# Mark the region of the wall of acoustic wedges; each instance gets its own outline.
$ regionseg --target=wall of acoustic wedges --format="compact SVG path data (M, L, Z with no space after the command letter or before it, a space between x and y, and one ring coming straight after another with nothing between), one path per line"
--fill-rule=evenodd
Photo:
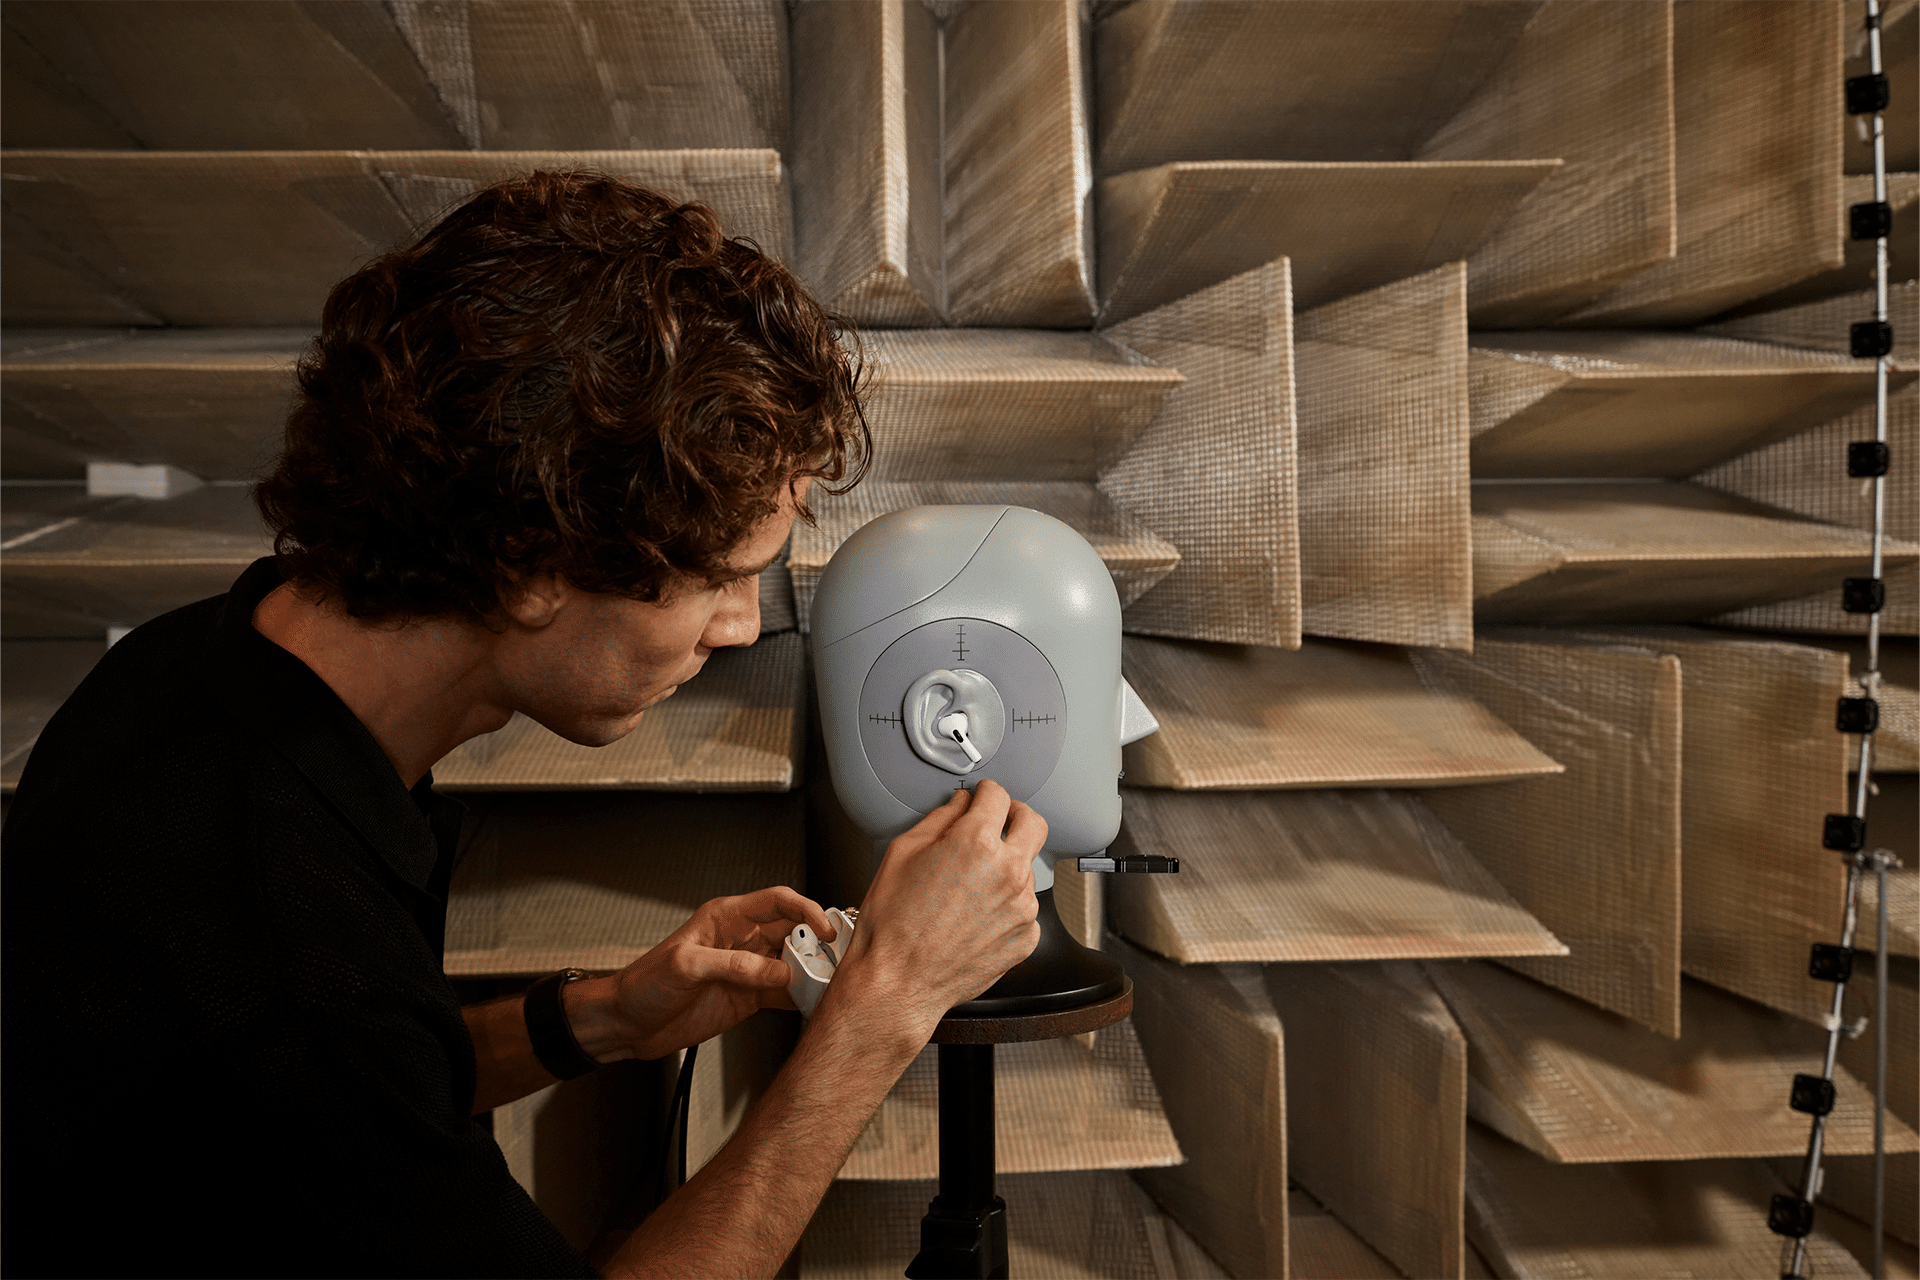
M265 546L244 489L271 454L296 359L331 283L485 182L538 166L595 167L708 203L854 320L875 373L872 478L821 511L764 581L761 643L724 655L620 745L590 752L523 721L459 749L435 774L472 805L448 935L448 973L486 983L626 962L708 897L784 880L851 903L872 868L808 748L805 631L813 588L838 543L877 514L924 502L1015 501L1067 520L1100 551L1126 604L1125 670L1164 728L1128 750L1123 846L1182 858L1178 877L1061 877L1059 899L1076 932L1122 957L1137 986L1130 1023L1001 1053L1000 1149L1016 1276L1774 1274L1764 1207L1807 1140L1786 1085L1817 1062L1827 989L1804 976L1808 945L1838 928L1843 870L1818 844L1821 815L1844 809L1851 743L1831 727L1861 657L1861 618L1839 610L1838 580L1867 570L1869 509L1843 467L1844 443L1870 434L1873 366L1845 354L1872 268L1844 227L1870 161L1842 107L1863 5L1849 0L1299 0L1273 5L1200 0L603 0L346 0L334 4L8 0L4 23L0 787L11 789L40 725L122 629L221 589ZM1896 334L1885 707L1873 839L1896 846L1891 1228L1916 1243L1916 791L1920 738L1920 413L1914 111L1889 112ZM571 1237L588 1246L651 1187L671 1063L578 1081L495 1114L510 1163ZM935 1090L930 1058L912 1068L866 1132L801 1248L806 1275L898 1275L932 1184ZM1860 1275L1872 1072L1864 1040L1843 1049L1816 1268ZM798 1028L765 1016L699 1056L691 1161L717 1149ZM1884 28L1895 94L1912 91L1920 26L1913 0L1892 0ZM158 467L135 497L95 463Z

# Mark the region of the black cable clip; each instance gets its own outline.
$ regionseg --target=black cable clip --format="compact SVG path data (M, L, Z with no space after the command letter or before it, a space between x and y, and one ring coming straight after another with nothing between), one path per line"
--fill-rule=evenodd
M1879 440L1851 441L1847 447L1847 474L1854 478L1873 478L1887 475L1889 471L1891 450L1887 443Z
M1826 1116L1833 1111L1836 1099L1836 1090L1833 1082L1825 1077L1806 1074L1795 1074L1791 1090L1789 1104L1793 1110L1813 1116Z
M1849 981L1852 974L1854 952L1852 948L1834 944L1814 943L1811 948L1808 970L1809 977L1815 980L1842 983Z
M1776 1193L1772 1199L1768 1219L1768 1227L1775 1234L1797 1239L1803 1238L1810 1234L1813 1226L1814 1208L1812 1203L1796 1195L1785 1193Z
M1843 578L1842 589L1842 608L1846 613L1869 614L1880 612L1885 607L1886 591L1884 580L1875 577Z
M1860 735L1873 733L1878 729L1880 717L1877 700L1869 697L1843 697L1838 700L1836 716L1836 730L1842 733Z
M1892 207L1888 201L1872 201L1853 204L1849 209L1850 238L1854 240L1875 240L1890 236L1892 227Z
M1869 114L1885 110L1890 103L1890 80L1883 71L1848 78L1845 82L1845 97L1847 113L1851 115Z
M1824 819L1823 845L1826 849L1839 852L1856 853L1862 850L1865 844L1866 823L1864 818L1848 814L1828 814Z
M1890 354L1893 346L1893 330L1890 323L1878 320L1869 320L1852 324L1849 331L1850 354L1855 358L1874 359Z

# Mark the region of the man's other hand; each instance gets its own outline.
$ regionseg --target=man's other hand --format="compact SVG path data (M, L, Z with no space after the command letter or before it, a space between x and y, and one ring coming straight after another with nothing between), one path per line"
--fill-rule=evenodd
M744 895L715 899L703 904L680 928L628 967L608 977L574 982L565 991L569 1022L582 1048L603 1063L627 1057L656 1058L719 1035L762 1008L795 1008L787 991L789 967L780 957L782 943L796 926L805 922L826 940L835 936L822 907L790 888L775 887Z

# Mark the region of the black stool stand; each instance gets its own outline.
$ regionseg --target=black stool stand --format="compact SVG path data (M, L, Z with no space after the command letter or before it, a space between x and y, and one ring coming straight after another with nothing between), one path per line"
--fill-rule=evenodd
M994 1045L984 1043L939 1045L939 1190L921 1224L921 1249L904 1274L911 1280L1002 1280L1009 1275L1005 1201L995 1193Z
M995 1193L995 1121L994 1044L1050 1039L1093 1031L1124 1019L1132 1009L1132 986L1114 957L1079 945L1060 921L1050 888L1037 893L1041 939L1030 956L977 999L956 1007L939 1023L931 1041L939 1046L939 1190L921 1224L921 1249L904 1274L911 1280L986 1280L1009 1277L1006 1205Z

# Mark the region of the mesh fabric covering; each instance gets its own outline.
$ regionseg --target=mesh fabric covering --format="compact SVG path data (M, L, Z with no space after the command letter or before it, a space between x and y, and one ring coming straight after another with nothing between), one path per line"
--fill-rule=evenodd
M1264 973L1273 1005L1288 1030L1288 1158L1290 1175L1410 1277L1459 1277L1464 1266L1464 1147L1468 1097L1467 1042L1432 986L1413 963L1377 965L1269 966Z
M1786 1084L1796 1072L1820 1074L1823 1039L1794 1019L1692 980L1682 986L1683 1035L1675 1041L1627 1024L1620 1018L1494 965L1430 965L1428 971L1470 1042L1473 1118L1555 1162L1582 1163L1748 1157L1805 1153L1808 1118L1788 1108ZM1838 1101L1827 1127L1827 1149L1838 1155L1872 1150L1872 1093L1852 1072L1836 1071ZM1888 1129L1889 1151L1914 1150L1920 1139L1896 1118Z
M1616 621L1693 621L1758 604L1793 598L1870 570L1870 538L1865 534L1815 522L1697 485L1666 481L1476 484L1473 489L1476 616L1482 622L1582 623ZM1920 547L1895 539L1888 544L1889 564L1900 571L1912 565Z
M0 576L0 602L5 637L97 637L109 626L134 626L186 604L225 592L242 570L273 549L244 487L205 487L168 499L86 498L76 489L28 489L7 495L5 571Z
M990 330L871 333L865 343L875 379L865 408L875 444L872 480L1088 480L1120 459L1154 420L1170 394L1185 381L1180 371L1140 356L1097 334Z
M1782 1240L1767 1229L1770 1196L1789 1190L1760 1163L1748 1161L1681 1161L1615 1165L1557 1166L1478 1127L1469 1127L1467 1162L1467 1235L1500 1276L1664 1280L1676 1276L1772 1276L1783 1271ZM1810 1274L1835 1280L1867 1276L1850 1254L1823 1231L1817 1221L1808 1241Z
M18 6L8 14L4 145L11 148L297 149L451 147L475 145L439 94L388 7L380 4L153 4L142 2Z
M1702 472L1695 482L1837 525L1871 531L1873 510L1870 486L1846 475L1846 446L1850 441L1874 439L1874 412L1871 404L1815 429ZM1895 539L1920 542L1920 388L1910 386L1889 396L1888 437L1892 458L1885 484L1887 532ZM1839 606L1839 587L1835 581L1813 598L1744 610L1714 621L1762 630L1865 634L1867 615L1846 614ZM1881 615L1883 632L1897 635L1920 634L1920 593L1914 590L1915 571L1910 567L1889 574L1889 603Z
M1883 635L1880 648L1879 726L1874 737L1874 772L1913 773L1920 770L1920 645ZM1793 636L1791 641L1847 653L1849 662L1848 696L1866 696L1859 682L1869 663L1865 637L1829 637ZM1854 746L1849 747L1849 759L1854 758Z
M1257 269L1108 330L1108 336L1154 363L1179 369L1187 381L1169 394L1161 414L1116 464L1101 474L1098 486L1119 508L1145 522L1180 550L1182 564L1125 612L1122 625L1131 632L1297 648L1300 633L1291 298L1287 265L1283 260Z
M1034 509L1062 520L1086 538L1108 567L1123 605L1131 603L1180 563L1180 553L1137 520L1118 509L1089 483L1000 481L963 483L863 483L844 497L809 499L818 517L816 526L796 525L790 567L799 626L807 627L812 599L826 564L842 542L871 520L890 512L920 505L1005 503Z
M1823 590L1795 599L1731 611L1708 619L1712 624L1767 631L1864 636L1868 630L1867 616L1843 611L1841 586L1831 582ZM1909 563L1886 573L1887 602L1880 615L1883 635L1912 637L1920 634L1920 569Z
M1159 732L1124 748L1123 761L1130 784L1191 790L1216 790L1399 785L1447 786L1556 773L1561 768L1465 693L1441 681L1424 681L1406 651L1313 640L1294 653L1261 647L1217 646L1126 637L1122 649L1124 674L1160 723Z
M1920 810L1920 777L1913 772L1883 772L1885 755L1877 751L1874 784L1879 794L1870 796L1867 811L1870 846L1890 848L1904 865L1889 870L1889 951L1896 956L1920 957L1920 832L1911 818ZM1877 924L1878 887L1874 876L1862 880L1860 925L1864 946L1873 946ZM1910 1116L1910 1122L1920 1125L1920 1116Z
M431 14L418 19L409 34L424 53L432 26L453 25L449 47L457 51L464 26L469 66L421 57L445 100L460 102L463 71L475 98L480 148L492 150L556 146L649 149L756 147L784 150L788 144L788 36L786 9L775 0L629 0L557 7L543 0L490 0L483 4L416 5Z
M1180 962L1313 961L1565 954L1565 948L1503 889L1466 847L1411 795L1383 790L1200 795L1128 789L1116 851L1181 857L1178 875L1118 875L1109 888L1111 927L1136 942Z
M1876 254L1874 240L1856 241L1845 239L1844 260L1837 266L1806 277L1734 309L1732 315L1760 313L1873 288ZM1910 171L1888 173L1888 199L1894 211L1890 239L1891 283L1903 277L1911 278L1920 259L1920 175ZM1874 187L1871 175L1849 174L1842 180L1843 206L1872 200ZM1886 113L1890 119L1904 114L1897 108ZM1870 309L1860 312L1854 319L1870 318ZM1859 116L1849 120L1847 127L1851 133ZM1846 216L1844 209L1841 216L1844 236Z
M445 968L453 976L537 975L568 966L609 970L623 967L661 941L706 900L781 884L800 885L804 868L801 806L798 797L621 795L602 794L558 796L499 796L469 801L468 825L449 900Z
M28 756L46 722L84 678L105 651L104 640L12 641L0 643L0 670L4 670L5 680L0 682L0 794L12 794Z
M1472 400L1472 468L1475 479L1580 476L1680 478L1833 419L1874 397L1874 362L1769 344L1687 334L1534 331L1475 335L1468 366ZM1895 386L1911 381L1911 374L1900 374Z
M948 305L953 324L1084 328L1093 322L1092 276L1086 220L1091 178L1080 7L1076 0L999 0L960 7L944 29L945 270Z
M1182 1166L1135 1175L1156 1201L1214 1258L1236 1276L1284 1276L1287 1259L1287 1117L1282 1026L1256 966L1175 966L1116 939L1108 947L1122 960L1136 988L1133 1021L1175 1135L1188 1161Z
M1299 315L1295 323L1302 629L1310 634L1381 642L1463 648L1472 647L1470 493L1467 458L1468 393L1465 271L1455 264Z
M1504 327L1544 323L1674 252L1672 6L1665 3L1618 4L1603 0L1543 4L1507 57L1417 155L1426 160L1563 158L1564 166L1533 192L1469 259L1469 305L1475 326Z
M777 257L786 251L786 203L779 155L773 151L263 152L44 151L6 154L8 208L45 238L43 246L8 238L8 276L21 254L58 253L54 266L90 272L166 323L197 326L314 325L329 288L367 259L407 241L418 224L436 216L477 187L537 168L594 168L714 207L729 233L750 236ZM11 323L80 324L99 322L83 296L70 308L61 294L42 291L50 279L31 267L23 280L10 281L4 303Z
M794 149L792 154L796 273L822 303L864 325L919 327L940 324L944 313L937 28L925 7L905 0L881 0L877 3L802 5L792 15Z
M1888 989L1888 1073L1887 1106L1890 1130L1894 1124L1920 1125L1920 968L1911 957L1891 959ZM1886 1201L1889 1231L1910 1243L1920 1243L1920 1161L1911 1155L1888 1158ZM1871 1222L1872 1215L1872 1171L1869 1157L1841 1157L1829 1165L1821 1198ZM1874 1078L1875 1039L1871 1025L1866 1035L1842 1041L1838 1061L1857 1078L1870 1085ZM1847 1018L1875 1017L1876 987L1872 966L1856 966L1856 979L1848 985ZM1916 793L1914 779L1906 777L1904 791L1905 814L1911 816ZM1872 939L1871 917L1863 904L1861 919ZM1917 914L1908 906L1908 926ZM1911 874L1915 863L1909 858L1908 870Z
M278 444L293 392L291 368L310 336L305 329L268 330L168 330L145 333L105 333L95 330L11 331L0 351L0 404L4 405L4 430L51 438L73 455L76 470L88 459L139 464L169 463L207 479L251 480L269 461Z
M1321 161L1409 159L1424 139L1450 117L1508 53L1537 7L1531 0L1496 4L1295 2L1279 4L1144 0L1104 14L1094 29L1100 173L1111 174L1178 160L1275 159Z
M1680 1032L1681 820L1681 666L1676 659L1638 647L1578 648L1483 638L1471 657L1443 651L1416 652L1415 664L1469 692L1567 767L1560 777L1427 793L1424 801L1522 905L1569 947L1568 956L1509 960L1512 967L1672 1037Z
M1682 964L1686 972L1812 1022L1823 1023L1832 991L1807 979L1805 957L1812 942L1829 941L1843 910L1844 872L1838 858L1823 856L1818 840L1824 815L1846 810L1851 739L1831 731L1834 702L1846 692L1847 664L1844 655L1818 648L1675 629L1621 629L1583 634L1590 643L1632 643L1677 656L1683 675L1684 748L1682 766Z
M1890 1126L1900 1120L1911 1126L1920 1126L1920 969L1911 957L1890 958L1888 992L1888 1073L1887 1106ZM1868 1034L1842 1042L1838 1060L1862 1081L1871 1084L1874 1075L1875 1038L1870 1029ZM1876 991L1873 966L1856 964L1854 980L1849 983L1846 1018L1874 1017ZM1864 941L1870 944L1872 933L1870 923Z
M1846 354L1850 348L1849 325L1873 317L1877 295L1871 290L1849 293L1703 326L1700 332L1728 337ZM1896 364L1920 365L1920 281L1912 280L1889 286L1889 318L1894 330L1894 357Z
M1166 1247L1166 1231L1150 1201L1122 1172L1069 1172L1009 1175L996 1181L995 1191L1006 1200L1010 1274L1047 1280L1171 1280L1189 1273L1172 1270ZM836 1181L829 1189L799 1245L799 1275L809 1279L896 1280L919 1251L920 1219L937 1192L936 1183L929 1180L896 1182Z
M1920 1240L1920 1154L1890 1155L1885 1162L1885 1234L1911 1246ZM1871 1156L1840 1156L1823 1159L1823 1182L1819 1202L1833 1206L1860 1223L1871 1223L1874 1214L1873 1161ZM1772 1162L1776 1177L1797 1188L1802 1160ZM1821 1218L1821 1225L1833 1235L1846 1241L1848 1224L1839 1215L1828 1213ZM1871 1256L1871 1229L1858 1233L1859 1243L1854 1256ZM1897 1274L1898 1245L1888 1241L1889 1274ZM1915 1270L1909 1260L1908 1270Z
M1124 1021L1092 1033L1090 1047L1079 1037L998 1045L994 1055L996 1171L1003 1174L1170 1166L1182 1160L1130 1022ZM838 1176L843 1179L933 1179L939 1172L937 1050L929 1046L907 1069L854 1145Z
M766 637L749 648L715 650L702 672L642 718L637 728L617 742L599 748L574 745L519 713L504 728L463 743L433 768L437 789L447 792L549 790L786 791L796 784L801 766L800 736L805 704L805 641L792 632Z
M1695 323L1841 262L1846 242L1840 178L1844 98L1841 89L1841 7L1816 0L1730 0L1722 5L1674 5L1674 90L1677 256L1632 277L1565 319L1566 324L1657 326Z
M512 148L570 146L617 148L785 147L787 140L786 25L784 8L771 0L724 0L698 4L624 0L573 7L505 0L479 4L402 0L390 5L102 4L28 7L10 19L8 39L29 46L27 84L7 89L7 147L144 146L157 149Z
M1099 286L1103 324L1125 320L1284 255L1292 261L1294 299L1300 307L1312 307L1470 256L1536 187L1560 167L1556 160L1368 163L1324 163L1234 160L1176 163L1105 178L1096 187Z

